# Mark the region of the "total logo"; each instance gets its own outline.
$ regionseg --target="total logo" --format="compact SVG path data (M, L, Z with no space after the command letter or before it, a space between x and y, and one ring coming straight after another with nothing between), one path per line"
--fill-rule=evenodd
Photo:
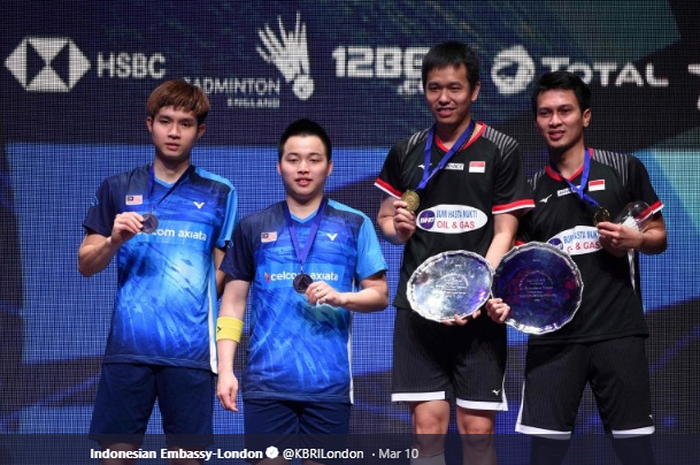
M93 64L72 40L67 37L25 37L6 59L4 65L26 91L51 93L71 91L88 72L93 69ZM118 52L98 52L94 65L98 78L139 79L149 78L154 79L162 79L166 73L165 65L166 59L164 55L157 53L150 55L142 53Z
M667 78L657 76L654 63L647 63L642 69L630 62L621 64L612 62L598 62L588 63L572 61L570 57L541 57L539 65L543 68L542 72L565 70L575 73L580 76L583 81L589 84L596 78L602 87L631 85L638 87L669 87L669 82ZM536 62L522 45L517 45L500 51L494 59L491 71L491 78L500 94L508 96L515 95L525 91L534 79L537 69Z

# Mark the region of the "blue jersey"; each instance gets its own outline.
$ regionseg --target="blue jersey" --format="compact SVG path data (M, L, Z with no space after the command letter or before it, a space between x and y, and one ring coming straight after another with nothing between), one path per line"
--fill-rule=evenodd
M305 296L294 291L293 279L301 270L285 220L285 203L278 203L242 220L234 232L233 246L227 251L221 269L233 278L251 283L249 298L251 331L242 388L244 399L263 399L346 402L352 401L350 357L352 315L350 311L328 305L309 305ZM340 292L359 291L359 281L386 270L386 266L373 225L367 216L331 199L326 206L312 246L303 268L316 281L324 281ZM293 216L300 249L309 239L313 215L301 221Z
M101 185L83 223L86 230L110 237L115 216L123 212L154 213L158 220L157 230L151 234L139 233L120 247L118 254L118 285L111 327L104 358L104 363L140 363L198 368L215 371L217 366L213 325L218 312L213 248L225 248L232 234L237 206L237 193L227 180L192 166L183 180L173 188L155 179L149 165L106 179Z

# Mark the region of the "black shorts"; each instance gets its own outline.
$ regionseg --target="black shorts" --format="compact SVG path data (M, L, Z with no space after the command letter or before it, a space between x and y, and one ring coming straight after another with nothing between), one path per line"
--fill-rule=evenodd
M652 416L648 365L643 337L626 337L607 341L584 344L530 345L527 353L523 397L515 431L535 435L570 435L573 431L580 402L586 383L590 383L605 431L617 437L650 434L655 431Z
M463 326L446 326L423 318L411 310L397 309L394 331L392 385L392 402L417 402L437 400L455 400L458 406L469 409L501 411L507 410L507 402L503 387L507 354L506 327L495 323L484 314Z

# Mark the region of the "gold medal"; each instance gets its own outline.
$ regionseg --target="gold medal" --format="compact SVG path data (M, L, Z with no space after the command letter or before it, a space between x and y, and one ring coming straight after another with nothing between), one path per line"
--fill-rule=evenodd
M604 207L600 206L596 209L596 210L593 216L593 221L594 225L596 225L601 222L607 222L611 221L611 218L609 213Z
M407 203L406 209L414 213L418 208L420 204L420 198L418 194L414 191L409 189L404 192L401 197L401 200Z

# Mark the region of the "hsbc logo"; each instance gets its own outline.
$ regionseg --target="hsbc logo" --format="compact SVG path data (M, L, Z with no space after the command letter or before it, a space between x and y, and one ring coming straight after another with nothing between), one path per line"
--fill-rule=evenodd
M5 61L4 65L12 74L25 90L33 92L69 92L88 71L91 67L90 62L72 40L68 38L29 37L24 39ZM32 64L41 62L38 67Z
M69 37L27 37L17 46L4 62L5 66L27 92L70 92L87 72L93 69L98 79L162 79L166 74L165 64L167 60L163 54L157 52L149 55L141 52L98 52L96 58L91 62Z

